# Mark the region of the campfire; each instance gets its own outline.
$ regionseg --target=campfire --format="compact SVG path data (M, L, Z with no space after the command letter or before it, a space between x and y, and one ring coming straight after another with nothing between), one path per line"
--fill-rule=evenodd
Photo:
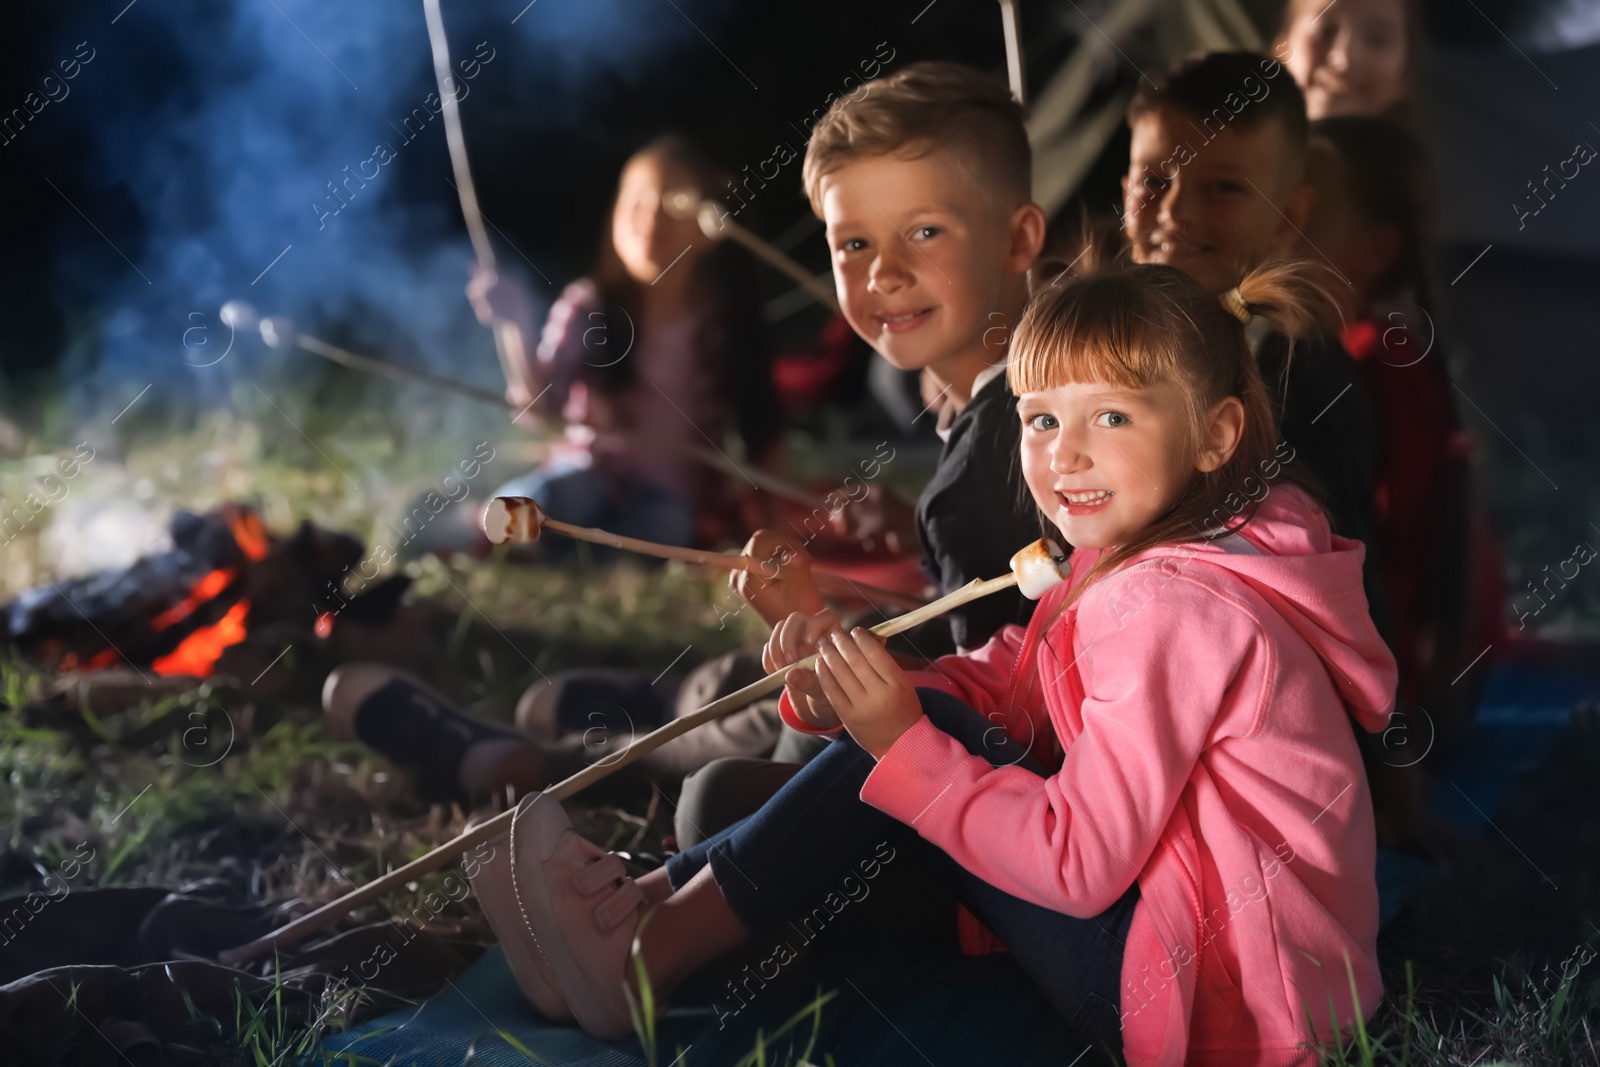
M60 671L91 670L127 664L156 675L210 677L225 651L246 641L254 632L271 627L281 633L286 623L308 636L328 637L332 627L312 609L362 556L359 541L303 523L291 537L273 536L253 507L230 502L202 515L179 511L170 525L173 548L142 558L126 568L47 584L19 596L0 614L0 637L19 648L31 662Z
M210 675L223 649L245 640L251 600L240 595L217 622L194 629L171 652L152 660L151 668L156 674L206 677ZM230 595L234 589L242 588L241 567L221 567L207 573L184 599L151 621L151 629L159 634L194 616L197 610ZM265 559L271 547L264 526L255 511L236 506L225 506L222 510L238 549L248 563Z

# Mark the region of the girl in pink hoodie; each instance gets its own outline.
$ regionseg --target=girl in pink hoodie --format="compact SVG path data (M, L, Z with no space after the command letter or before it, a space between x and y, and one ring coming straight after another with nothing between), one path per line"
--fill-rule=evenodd
M1043 515L1074 546L1071 581L1046 595L1027 628L1007 627L981 648L908 675L867 630L841 631L833 615L790 616L772 634L765 661L774 671L818 651L817 670L791 670L782 706L791 726L840 736L759 812L639 880L572 831L559 805L528 798L507 843L473 881L524 991L540 1010L603 1037L626 1033L634 951L659 996L703 964L757 934L795 930L756 970L768 980L795 954L791 942L820 930L902 849L919 849L940 862L964 904L963 943L972 949L1002 941L1087 1045L1132 1064L1314 1064L1312 1045L1371 1015L1381 998L1373 813L1350 716L1367 731L1383 728L1395 696L1395 663L1371 622L1361 586L1362 544L1335 536L1301 480L1292 443L1281 440L1243 331L1257 314L1294 336L1308 330L1325 301L1303 267L1281 265L1255 270L1220 301L1173 267L1142 266L1080 278L1038 296L1017 328L1008 375L1021 403L1023 475ZM718 1018L740 1011L745 997L732 983Z

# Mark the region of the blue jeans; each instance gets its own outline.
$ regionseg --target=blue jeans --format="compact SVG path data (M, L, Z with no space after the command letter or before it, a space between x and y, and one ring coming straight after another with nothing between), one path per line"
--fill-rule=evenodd
M876 760L843 734L785 785L761 810L668 861L668 880L678 889L707 864L734 913L757 935L789 921L827 920L830 909L819 907L830 896L844 905L840 890L878 867L883 848L915 850L920 861L945 876L963 903L1006 944L1012 955L1085 1043L1121 1054L1120 999L1123 949L1138 896L1137 883L1101 915L1083 920L1011 896L969 872L896 819L860 801L859 793ZM997 766L1017 765L1042 776L1046 773L1025 749L970 706L939 690L918 689L921 705L933 724Z
M531 496L550 517L571 524L602 529L616 534L677 546L692 546L695 536L695 512L689 500L642 480L631 480L620 493L606 484L606 480L592 469L556 459L497 488L495 496ZM540 540L538 547L543 558L559 561L572 555L574 543L571 539L553 534ZM616 550L601 546L592 546L595 562L608 562L620 555Z

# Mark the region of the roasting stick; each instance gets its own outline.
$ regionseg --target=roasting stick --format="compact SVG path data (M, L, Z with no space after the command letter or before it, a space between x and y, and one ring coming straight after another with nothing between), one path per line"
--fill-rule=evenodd
M1011 92L1017 103L1025 108L1026 104L1023 58L1021 46L1019 19L1015 0L999 0L1001 10L1009 79Z
M825 285L793 259L749 229L733 221L729 212L713 199L701 197L696 191L680 189L665 196L663 208L669 216L679 219L695 219L704 234L714 240L729 237L758 257L792 279L816 301L836 314L840 311L835 294Z
M478 203L465 145L457 96L447 90L447 81L453 80L447 41L438 0L423 0L448 147L463 215L479 266L492 273L496 268L496 259ZM518 324L506 321L497 321L494 327L497 353L508 380L518 381L526 363L527 343Z
M344 366L403 382L425 385L506 409L511 407L501 394L424 372L359 355L314 336L300 332L289 319L279 316L262 318L254 307L243 301L233 300L223 305L220 313L224 323L235 330L257 328L267 346L279 349L294 346ZM742 478L774 495L814 508L827 508L824 500L755 466L741 467L713 448L676 440L651 442L652 447L670 450L734 478ZM628 441L634 440L630 435L616 431L607 432Z
M487 505L483 525L488 538L493 544L537 542L543 528L575 539L660 558L725 568L729 570L749 570L756 561L749 557L660 544L593 528L577 526L550 518L533 499L525 497L496 497ZM927 601L897 591L853 581L843 576L819 571L812 571L824 593L846 597L854 596L874 602L879 601L909 610L924 607Z
M496 260L477 199L465 145L457 97L447 90L447 79L452 79L449 51L438 0L423 0L449 151L463 214L478 262L487 272L496 270ZM825 506L817 497L755 468L745 471L715 449L681 441L668 447L731 476L745 478L757 487L810 507ZM508 381L518 380L526 363L526 341L518 324L498 320L495 326L496 348ZM301 335L296 342L309 351L354 367L359 364L334 356L335 351L351 356L320 340ZM774 248L765 253L747 244L766 258L769 254L782 256ZM746 230L743 238L765 244ZM480 390L472 389L470 394L485 400ZM377 361L362 361L368 370ZM430 377L430 384L440 383ZM503 397L495 400L504 405Z
M254 960L280 947L295 944L313 932L326 928L350 911L377 900L424 875L444 867L464 852L507 831L519 812L514 806L399 868L247 944L220 953L221 962L234 965ZM1055 543L1042 539L1016 553L1011 560L1012 573L987 580L978 579L931 603L871 628L881 638L908 630L963 604L1014 586L1035 601L1068 577L1065 558ZM815 666L814 655L713 702L638 739L612 759L600 761L541 792L540 799L561 801L683 734L726 715L782 688L787 671Z

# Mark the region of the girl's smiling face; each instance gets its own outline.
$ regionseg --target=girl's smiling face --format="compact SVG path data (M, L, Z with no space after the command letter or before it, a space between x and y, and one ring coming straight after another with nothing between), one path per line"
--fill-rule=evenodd
M1074 382L1020 395L1018 409L1022 422L1021 455L1024 478L1039 508L1073 547L1099 549L1126 543L1165 514L1181 498L1199 470L1209 470L1227 458L1195 447L1183 388L1169 381L1133 389L1101 382Z

